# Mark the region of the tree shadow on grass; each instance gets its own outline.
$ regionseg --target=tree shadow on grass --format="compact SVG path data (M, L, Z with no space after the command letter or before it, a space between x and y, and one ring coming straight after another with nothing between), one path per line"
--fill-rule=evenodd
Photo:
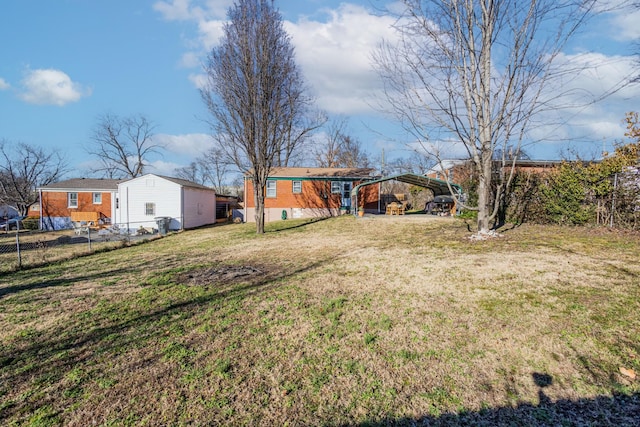
M333 256L304 264L295 270L262 274L251 280L229 284L212 284L185 292L182 301L178 295L174 303L159 303L151 307L146 306L133 295L127 302L118 302L76 313L70 322L54 324L51 328L29 335L10 338L5 345L0 345L0 395L8 401L0 404L0 422L43 407L59 409L59 405L69 405L71 401L63 402L62 396L47 392L35 400L10 398L12 389L32 389L35 397L39 383L62 384L66 374L79 367L98 367L105 358L109 358L172 338L166 331L179 323L184 324L207 310L219 310L227 303L273 289L288 278L316 268L333 259ZM22 292L88 280L108 274L107 272L93 276L89 275L37 283L29 285L10 287L9 292ZM144 285L146 289L155 288L161 293L189 285L169 281L164 283ZM162 352L153 354L145 363L150 363L163 357Z
M266 233L275 233L294 229L303 228L316 223L330 219L335 217L328 216L323 217L316 217L307 219L303 222L299 223L295 223L284 221L279 222L274 228L265 230Z
M601 396L571 400L564 399L553 401L545 394L543 389L552 384L552 378L549 374L532 373L533 381L539 388L539 404L520 403L515 406L488 408L477 411L463 411L459 413L448 413L437 416L426 416L418 418L386 418L354 424L344 424L340 427L424 426L535 426L636 426L640 425L640 393L624 394L614 392L611 396Z
M119 268L91 274L38 281L23 284L0 287L0 300L4 297L9 295L32 290L60 287L61 286L71 286L76 283L86 281L92 281L111 278L115 276L120 276L124 274L142 272L151 267L150 262L137 263L129 268ZM34 279L38 279L42 273L37 270L29 270L31 271L11 274L19 274L28 282Z

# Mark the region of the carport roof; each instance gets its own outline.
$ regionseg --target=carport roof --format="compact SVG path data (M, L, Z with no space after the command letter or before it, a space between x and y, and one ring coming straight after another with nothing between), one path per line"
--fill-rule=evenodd
M450 195L449 184L454 191L461 192L461 188L458 184L448 183L445 181L421 175L406 173L381 178L372 181L368 181L357 186L352 191L352 195L357 194L359 188L369 185L390 180L394 180L430 189L434 192L434 196L445 195Z

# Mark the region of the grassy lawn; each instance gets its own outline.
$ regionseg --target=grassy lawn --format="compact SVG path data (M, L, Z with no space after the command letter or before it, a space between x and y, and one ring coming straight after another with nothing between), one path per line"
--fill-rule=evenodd
M408 216L400 218L335 218L317 222L287 221L270 224L266 235L256 236L253 225L229 225L184 232L143 244L13 273L0 273L0 425L107 425L412 425L500 424L509 425L635 425L640 416L640 381L619 368L640 372L640 237L597 229L525 226L501 231L503 238L472 243L464 221L436 217Z
M109 236L105 238L101 237L96 230L92 232L90 247L87 234L77 235L70 230L36 232L20 231L18 238L22 249L20 253L20 262L23 267L31 267L81 256L98 251L110 250L146 239L148 240L158 237L154 235L137 236L131 237L120 235ZM18 255L16 251L16 235L14 230L8 233L0 231L0 274L7 273L19 269Z

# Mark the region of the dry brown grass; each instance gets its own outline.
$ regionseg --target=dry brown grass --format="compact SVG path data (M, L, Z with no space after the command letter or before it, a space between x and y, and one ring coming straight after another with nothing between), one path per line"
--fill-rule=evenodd
M50 266L0 276L0 422L21 425L165 425L198 424L269 425L349 425L430 423L435 424L561 424L567 422L631 425L639 417L638 382L619 373L620 366L640 372L639 236L593 229L526 226L502 231L503 238L471 243L465 222L446 218L407 216L400 218L338 218L311 223L289 221L272 225L268 234L255 236L251 225L233 225L190 231L135 247L90 256Z

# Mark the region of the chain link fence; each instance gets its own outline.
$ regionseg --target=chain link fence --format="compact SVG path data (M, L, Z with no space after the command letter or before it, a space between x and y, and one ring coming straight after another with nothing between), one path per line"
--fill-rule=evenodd
M76 257L99 251L124 247L138 241L154 239L166 233L159 233L157 228L150 229L131 222L128 229L117 225L103 228L83 227L68 230L48 231L25 230L18 227L12 230L0 230L0 274L18 269Z

